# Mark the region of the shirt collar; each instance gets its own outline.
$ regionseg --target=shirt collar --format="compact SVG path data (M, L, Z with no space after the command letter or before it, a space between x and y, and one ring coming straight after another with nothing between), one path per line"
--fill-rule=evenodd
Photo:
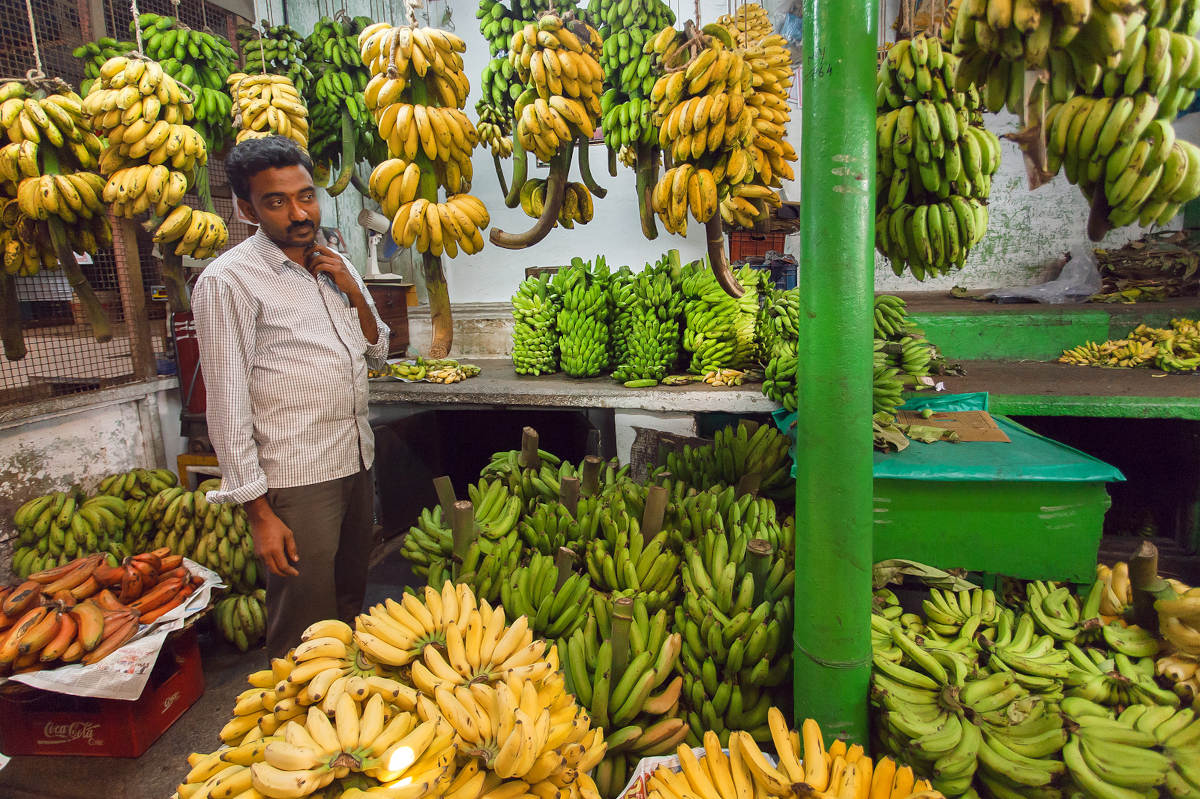
M260 226L254 234L255 246L258 252L265 262L277 272L281 273L293 263L277 244L266 235Z

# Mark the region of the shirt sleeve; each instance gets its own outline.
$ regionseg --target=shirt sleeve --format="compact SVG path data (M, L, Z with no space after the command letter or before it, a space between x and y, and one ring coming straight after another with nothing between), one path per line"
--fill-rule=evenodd
M221 489L207 493L208 501L215 503L245 503L267 493L267 481L258 459L257 445L254 439L249 386L255 343L255 310L242 294L224 280L202 277L197 283L192 299L207 405L206 413L208 432L222 472Z
M368 342L365 357L369 367L378 370L385 369L390 340L390 328L382 320L375 305L371 294L355 267L343 256L350 268L351 272L358 284L361 292L368 305L377 325L378 335L375 343Z

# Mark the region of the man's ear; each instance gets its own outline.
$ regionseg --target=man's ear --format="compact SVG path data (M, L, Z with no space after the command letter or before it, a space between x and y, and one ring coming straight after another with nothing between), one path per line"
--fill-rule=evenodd
M253 208L252 204L248 201L240 198L236 198L239 209L244 217L257 225L259 224L259 220Z

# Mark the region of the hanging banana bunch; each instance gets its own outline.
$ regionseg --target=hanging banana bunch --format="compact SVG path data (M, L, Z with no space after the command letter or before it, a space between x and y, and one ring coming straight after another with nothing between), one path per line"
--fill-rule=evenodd
M193 30L174 17L144 12L130 24L131 36L140 26L144 50L147 56L160 64L165 72L181 84L189 87L193 95L194 117L191 123L204 140L209 153L220 152L226 145L229 133L228 120L232 101L225 91L226 79L235 69L237 56L228 40L209 31Z
M359 33L373 22L367 17L350 17L340 10L333 18L323 17L315 23L312 34L305 40L302 48L306 66L316 78L307 84L305 99L309 112L310 133L308 150L313 159L319 184L325 184L337 166L337 177L325 188L328 194L336 196L352 183L356 163L361 159L375 164L386 158L385 147L376 134L376 126L363 94L370 77L369 71L362 63L357 45Z
M463 71L464 40L449 31L376 23L364 29L359 37L360 59L372 72L363 97L377 122L380 138L386 143L389 158L376 166L369 181L369 192L392 222L391 234L398 247L414 247L423 254L423 265L434 321L434 339L428 355L433 358L445 357L452 342L452 324L441 256L456 257L460 250L473 255L484 247L482 232L491 222L483 202L468 193L473 175L471 153L478 140L475 127L463 111L470 84ZM439 202L439 186L445 192L446 202Z
M289 138L307 150L309 128L308 111L297 89L287 77L265 73L249 74L234 72L227 79L233 101L233 126L237 130L235 141L240 142L250 138L260 138L275 135Z
M958 78L960 88L970 81L981 86L983 101L990 111L1006 108L1025 117L1026 130L1021 142L1027 158L1040 169L1039 183L1063 169L1069 181L1077 185L1093 207L1087 230L1096 241L1112 228L1132 224L1164 224L1176 215L1181 205L1200 194L1200 150L1175 138L1172 122L1191 103L1200 87L1200 8L1184 0L1139 0L1123 3L1080 0L1000 0L964 4L954 23L954 52L964 57ZM1047 83L1033 83L1027 93L1028 70L1048 69Z
M96 172L102 142L90 130L84 118L83 99L59 78L32 77L0 84L0 248L5 266L0 272L0 332L7 360L18 360L26 355L14 277L62 267L87 313L97 340L106 341L112 337L107 317L72 253L93 253L112 244L112 235L101 198L104 181Z
M588 143L599 124L601 108L599 98L603 90L603 72L599 62L603 42L597 30L568 11L562 14L547 12L513 33L508 57L519 78L527 86L514 105L515 133L513 178L505 201L509 208L519 206L538 221L524 234L509 234L494 228L490 235L493 243L509 249L520 249L540 242L556 224L566 227L589 222L593 215L592 196L603 198L607 191L597 185L590 171ZM527 178L529 151L551 166L547 178ZM575 147L578 146L581 182L567 181Z
M988 219L986 201L990 193L991 178L1000 164L1000 143L995 135L983 127L979 95L973 85L960 92L953 87L960 59L943 51L940 40L921 34L910 40L901 40L891 47L877 74L877 150L876 247L890 260L893 271L899 276L907 269L920 281L928 275L943 275L962 268L970 251L986 234Z
M103 67L82 106L94 130L107 141L99 160L100 171L108 178L101 195L116 215L132 220L148 212L152 216L146 227L154 230L154 239L163 246L163 262L171 306L177 311L189 308L181 258L186 255L198 259L209 258L227 242L228 234L223 219L213 212L195 211L181 202L196 180L196 171L207 163L207 150L203 138L189 125L195 114L192 93L164 71L160 64L139 54L111 58Z
M488 145L496 162L503 192L508 194L498 160L512 155L512 128L513 104L525 89L525 85L518 77L514 66L506 55L514 32L523 29L525 24L536 21L538 14L549 9L549 3L544 0L535 0L527 3L520 0L510 0L509 8L497 0L481 0L476 15L479 20L480 32L488 42L491 59L482 71L480 87L481 98L476 104L480 141Z
M674 25L675 13L661 0L633 0L628 3L602 3L592 0L591 10L600 16L604 24L601 30L604 40L601 63L605 76L605 91L600 99L605 141L609 150L609 172L616 177L615 154L620 154L620 161L636 171L641 227L648 240L656 238L658 233L649 204L650 190L657 181L661 154L658 147L657 131L652 120L653 106L649 98L660 70L657 55L643 46L665 27Z
M301 52L303 37L294 29L287 25L270 25L267 20L260 20L260 30L252 26L240 26L235 34L244 60L244 70L248 72L263 72L287 77L300 93L306 92L307 84L315 78L309 67L305 65Z
M80 85L80 94L85 96L89 93L91 86L100 75L100 69L110 58L136 50L137 44L131 41L119 41L114 38L105 36L98 39L94 42L87 42L72 51L73 57L84 61L84 72L85 78Z

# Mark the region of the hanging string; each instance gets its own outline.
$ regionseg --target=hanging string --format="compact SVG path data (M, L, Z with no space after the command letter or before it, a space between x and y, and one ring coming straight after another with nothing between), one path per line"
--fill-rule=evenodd
M36 28L32 6L32 0L26 0L26 5L28 20L30 31L36 70L39 75L44 74L40 51L36 32Z
M201 0L200 6L201 12L201 16L202 26L204 30L212 32L210 31L212 30L209 26L206 15L206 0Z
M404 4L410 26L415 27L417 26L416 8L420 5L420 0L405 0Z
M141 26L138 21L140 16L137 4L137 0L131 0L131 5L130 9L134 22L133 26L136 34L136 39L137 51L140 55L144 55L144 47Z

